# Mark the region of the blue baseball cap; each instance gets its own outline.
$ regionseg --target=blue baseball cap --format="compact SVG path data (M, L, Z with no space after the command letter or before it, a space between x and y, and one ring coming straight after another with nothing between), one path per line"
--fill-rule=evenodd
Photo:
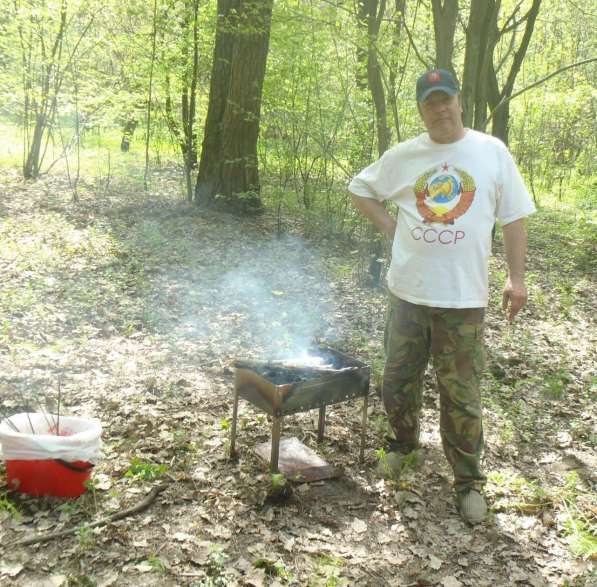
M452 96L458 94L460 91L459 85L452 73L444 69L434 69L426 72L418 78L416 86L416 96L418 102L423 102L432 92L441 91L446 93Z

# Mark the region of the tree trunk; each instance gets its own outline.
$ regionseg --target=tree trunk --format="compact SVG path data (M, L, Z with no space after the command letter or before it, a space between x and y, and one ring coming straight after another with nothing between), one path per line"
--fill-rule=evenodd
M490 105L493 110L492 135L497 137L507 144L509 139L508 128L510 115L509 104L509 100L512 95L515 81L521 67L529 45L541 4L541 0L534 0L524 19L526 21L524 34L520 44L516 52L505 85L500 93L498 89L497 101L490 100ZM498 87L496 78L494 87Z
M362 60L366 55L367 84L369 88L374 107L377 141L377 148L379 158L389 148L391 140L391 133L387 123L387 114L385 94L376 45L377 39L386 7L386 0L359 0L359 24L367 29L367 51L358 55ZM378 262L384 254L383 237L376 232L372 225L369 225L369 265L368 269L374 286L378 286L381 280L382 263Z
M462 82L462 96L463 118L465 126L484 130L487 114L487 85L489 81L489 64L492 64L494 48L498 38L497 29L497 21L501 0L471 0L471 4L468 24L466 32L466 42L464 68Z
M40 41L43 58L45 62L42 67L41 78L41 88L39 104L34 98L31 107L35 112L35 124L31 141L23 165L23 175L25 179L35 179L39 175L43 158L42 145L44 137L50 129L55 117L57 97L62 81L61 63L63 43L67 25L67 7L66 0L62 0L60 7L60 21L56 37L54 38L50 55L45 55L45 45ZM25 51L29 51L23 42L23 63L28 65L30 70L24 78L28 80L35 79L36 75L32 70L33 66L30 57ZM27 80L24 87L26 104L29 104L31 85ZM28 112L24 124L28 125ZM28 136L28 128L24 134Z
M198 176L195 191L195 202L199 205L207 205L212 202L220 187L220 158L222 147L222 123L226 106L230 83L230 76L234 37L231 28L232 15L238 11L240 0L217 0L217 24L209 93L208 110L206 118Z
M454 39L458 13L458 0L439 0L432 0L433 17L434 25L436 52L436 67L449 70L455 73L453 65Z
M208 112L195 195L196 203L200 205L218 205L237 212L257 212L261 207L257 152L263 83L265 75L273 0L219 0L218 5L219 24L216 36Z
M405 18L406 4L406 0L395 0L395 12L392 39L392 47L390 59L390 70L388 75L389 79L388 102L392 112L393 120L396 131L396 139L399 143L401 140L400 120L398 112L398 97L397 93L398 77L398 73L401 72L402 80L406 69L406 62L399 66L397 59L402 32L402 24Z
M121 141L120 148L121 152L129 152L131 142L136 128L138 124L137 120L133 118L128 118L124 126Z
M145 153L144 186L144 188L147 192L148 186L149 158L149 150L151 127L152 99L153 78L156 52L157 24L157 4L158 0L154 0L153 9L152 47L151 55L150 68L148 87L147 114L146 119L146 130Z
M492 134L507 143L508 139L509 107L508 99L512 94L515 81L527 51L542 0L533 0L531 7L522 19L516 21L517 6L514 13L507 19L505 23L513 23L511 28L515 30L521 23L526 22L522 40L515 53L504 87L500 90L494 63L494 50L499 40L510 29L498 30L498 18L502 0L472 0L466 38L465 62L462 87L463 117L465 125L484 131L488 121L487 107L491 107L493 121Z
M174 114L170 87L170 74L166 73L166 90L165 111L166 121L171 132L175 137L180 149L184 165L184 172L187 200L192 201L194 196L193 173L197 166L197 145L195 127L197 92L199 73L199 59L198 20L199 0L186 0L183 19L181 23L181 35L183 39L181 52L183 65L181 99L181 124L179 124L178 119ZM188 41L189 31L192 39L190 43Z

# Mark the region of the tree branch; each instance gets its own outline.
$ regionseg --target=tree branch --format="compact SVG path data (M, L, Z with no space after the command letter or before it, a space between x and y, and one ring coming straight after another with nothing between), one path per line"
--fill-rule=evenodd
M429 69L430 65L421 55L418 50L415 44L410 31L406 23L406 19L404 19L403 24L405 30L409 39L409 43L415 53L416 56L422 65L427 69Z
M155 485L145 499L134 506L114 513L108 516L87 525L87 527L91 528L108 524L145 510L154 502L158 494L166 488L167 484ZM11 546L23 546L46 542L53 539L60 538L71 535L77 532L80 526L76 526L64 530L31 537L14 542Z
M487 122L492 118L497 111L507 103L529 90L540 85L559 74L570 69L593 62L597 61L597 57L592 57L563 67L555 71L513 94L506 98L504 97L489 114Z

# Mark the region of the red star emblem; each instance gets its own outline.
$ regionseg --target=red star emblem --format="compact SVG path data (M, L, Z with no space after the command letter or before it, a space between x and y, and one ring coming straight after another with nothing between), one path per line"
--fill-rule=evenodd
M442 171L447 172L449 169L449 165L446 163L445 162L442 166Z

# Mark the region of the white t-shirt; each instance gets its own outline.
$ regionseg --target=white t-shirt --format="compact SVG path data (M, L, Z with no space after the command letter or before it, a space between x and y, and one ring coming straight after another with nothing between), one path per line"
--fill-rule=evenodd
M488 258L491 252L491 232L496 218L503 226L533 213L535 208L511 155L504 144L496 138L473 130L468 130L463 138L452 144L434 143L426 133L395 146L352 179L348 189L357 196L394 201L399 207L390 268L387 277L390 290L398 297L410 302L433 307L456 308L486 307L488 298Z

